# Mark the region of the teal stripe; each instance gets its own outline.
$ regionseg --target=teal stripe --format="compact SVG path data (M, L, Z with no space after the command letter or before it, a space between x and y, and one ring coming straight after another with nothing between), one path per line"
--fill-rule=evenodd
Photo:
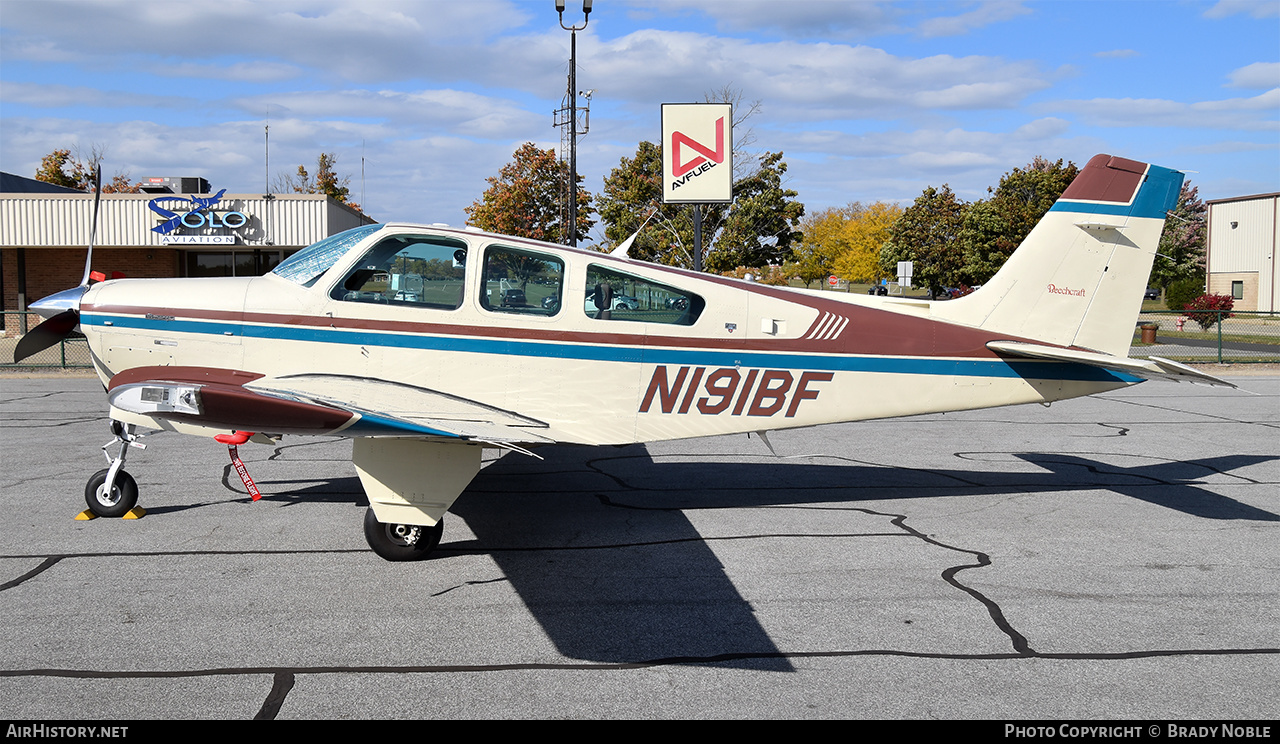
M783 353L582 344L559 344L522 340L406 334L292 326L233 325L222 322L183 320L168 321L86 313L80 323L100 327L109 319L115 328L123 328L214 335L222 335L227 329L248 338L311 342L544 358L686 366L767 368L841 372L863 372L1133 383L1143 379L1086 365L1044 361L1007 362L999 359L956 359Z

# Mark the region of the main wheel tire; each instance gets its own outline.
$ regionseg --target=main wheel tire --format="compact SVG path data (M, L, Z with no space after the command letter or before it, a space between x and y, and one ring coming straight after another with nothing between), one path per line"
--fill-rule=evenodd
M366 511L364 522L364 530L367 542L373 551L381 557L389 561L413 561L425 559L440 542L443 532L443 518L433 526L409 525L383 523L378 521L372 507Z
M86 485L85 498L90 511L100 517L122 517L136 505L138 497L138 487L133 477L123 470L118 471L111 491L108 495L106 488L106 480L110 469L103 469L92 476Z

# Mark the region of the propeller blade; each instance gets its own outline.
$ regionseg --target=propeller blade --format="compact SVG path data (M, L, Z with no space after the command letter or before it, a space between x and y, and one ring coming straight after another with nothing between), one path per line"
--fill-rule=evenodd
M80 285L88 286L90 279L92 256L99 216L100 203L102 191L101 182L101 167L100 162L94 171L94 201L91 228L84 271Z
M32 329L19 340L14 351L14 363L18 363L27 358L57 344L72 332L79 323L79 314L77 310L71 309L63 312L41 323Z

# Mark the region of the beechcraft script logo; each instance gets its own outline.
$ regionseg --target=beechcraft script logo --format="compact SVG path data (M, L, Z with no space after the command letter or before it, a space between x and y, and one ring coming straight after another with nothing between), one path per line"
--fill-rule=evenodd
M725 141L724 116L715 122L715 144L713 149L679 131L674 131L671 136L672 162L672 174L677 180L672 183L672 188L678 188L694 178L706 172L717 165L725 163ZM692 150L694 156L688 157L688 150Z

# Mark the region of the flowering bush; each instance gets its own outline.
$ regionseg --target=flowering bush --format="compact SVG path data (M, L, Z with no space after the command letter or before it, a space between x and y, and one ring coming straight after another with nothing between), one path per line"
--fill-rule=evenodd
M1186 315L1200 325L1203 330L1207 331L1222 319L1232 317L1233 299L1230 295L1202 294L1185 305L1183 311Z

